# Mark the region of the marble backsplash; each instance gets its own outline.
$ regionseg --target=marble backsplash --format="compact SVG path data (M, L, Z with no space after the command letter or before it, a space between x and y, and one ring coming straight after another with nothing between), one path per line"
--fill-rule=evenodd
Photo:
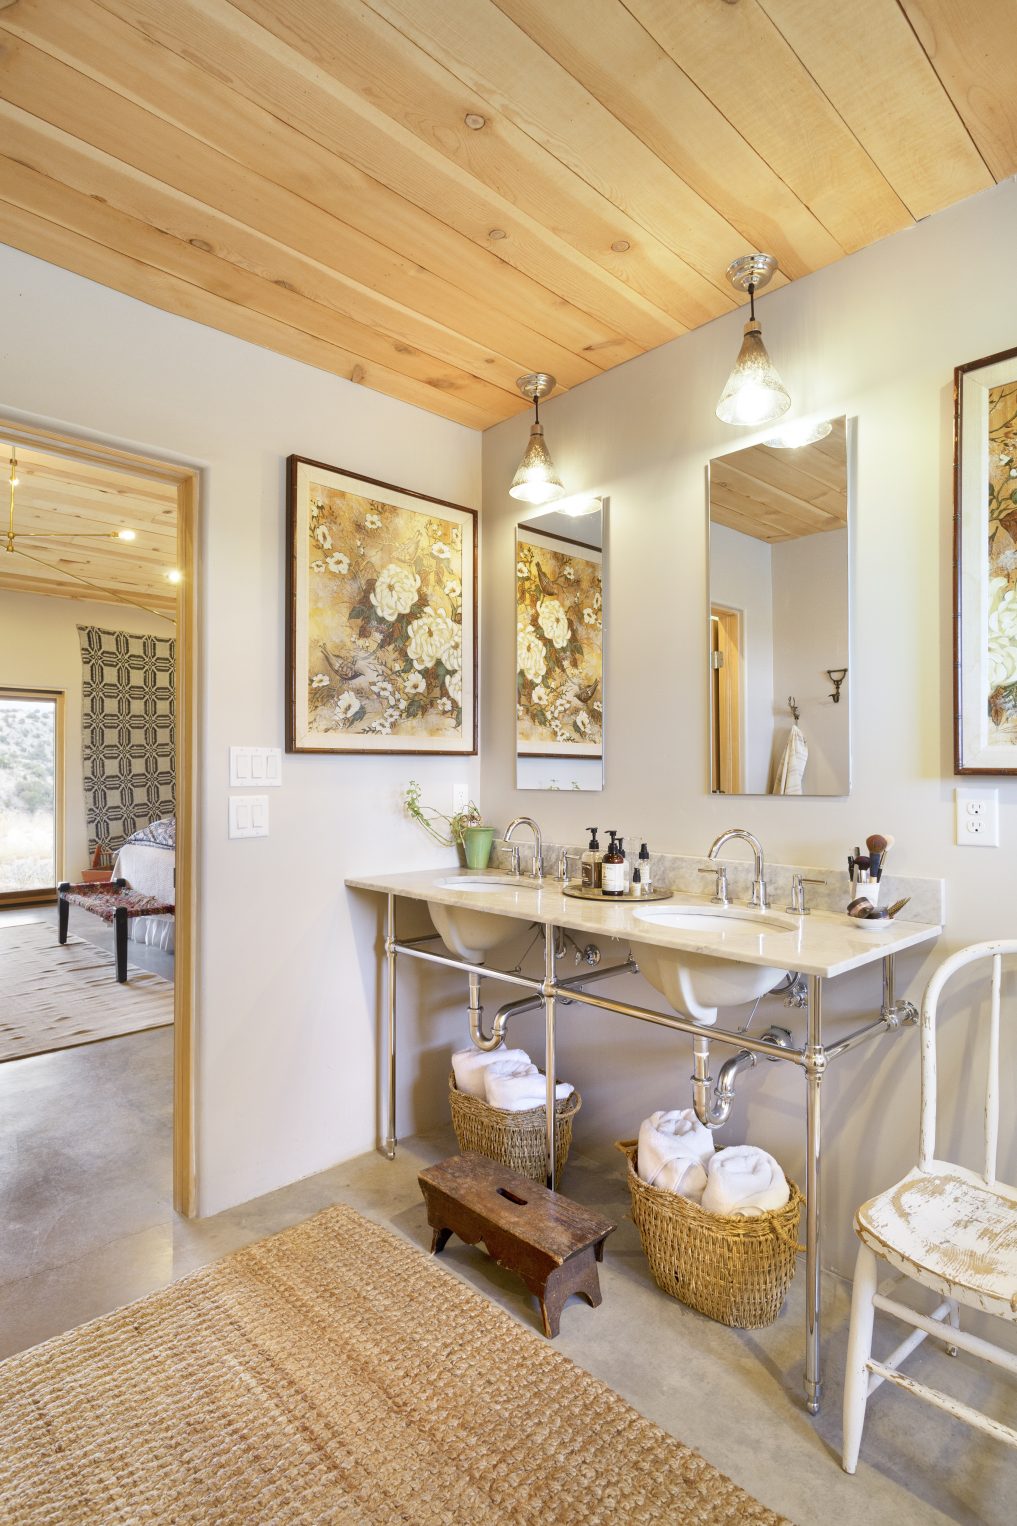
M705 856L651 854L651 872L654 886L696 896L712 896L715 884L712 873L720 864L728 869L728 898L734 905L749 901L754 868L746 846L746 856L728 857L722 854L714 864ZM770 909L782 912L790 906L792 877L796 872L819 883L806 885L806 904L810 909L843 913L852 895L845 861L839 868L802 864L767 863L765 874ZM886 907L907 896L912 899L901 915L907 921L943 925L946 917L946 882L942 879L910 877L887 872L879 884L879 904ZM543 846L544 875L554 877L562 844L545 842ZM492 855L492 866L504 870L510 866L510 852L496 840ZM518 840L524 873L532 861L532 847L521 835ZM571 878L578 876L577 860L583 847L569 844ZM630 867L635 861L634 855L627 854Z

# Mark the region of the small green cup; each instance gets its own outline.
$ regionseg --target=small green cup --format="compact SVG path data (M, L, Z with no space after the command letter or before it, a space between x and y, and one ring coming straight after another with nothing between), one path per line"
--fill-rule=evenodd
M482 826L472 826L464 829L464 844L467 867L474 870L487 869L490 859L495 832L494 827Z

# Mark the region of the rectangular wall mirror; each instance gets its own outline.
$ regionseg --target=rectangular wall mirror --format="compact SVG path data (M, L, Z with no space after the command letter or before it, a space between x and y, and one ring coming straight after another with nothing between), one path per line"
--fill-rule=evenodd
M606 499L586 499L569 506L543 510L517 524L515 547L517 654L516 711L516 780L518 789L585 791L603 789L604 662L603 643Z
M709 466L709 536L710 786L713 793L846 796L850 788L849 556L851 490L848 478L848 420L839 418L825 437L796 447L755 444L714 459Z

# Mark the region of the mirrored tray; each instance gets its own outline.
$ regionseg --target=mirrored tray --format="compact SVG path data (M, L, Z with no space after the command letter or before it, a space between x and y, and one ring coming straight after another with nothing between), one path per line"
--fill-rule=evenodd
M675 893L671 890L654 888L648 892L634 894L629 890L620 895L605 895L602 890L584 886L575 882L568 882L563 887L562 894L568 897L596 901L608 904L633 903L644 903L669 899Z

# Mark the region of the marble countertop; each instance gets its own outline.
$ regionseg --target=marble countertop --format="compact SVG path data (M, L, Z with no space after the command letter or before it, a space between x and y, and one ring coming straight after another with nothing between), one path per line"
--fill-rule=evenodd
M728 910L738 915L738 922L718 932L678 929L638 919L639 902L628 901L618 904L565 897L557 880L530 881L525 877L506 885L504 874L439 868L400 874L350 876L345 882L347 887L496 914L528 922L542 922L600 938L609 937L757 965L774 966L828 979L937 938L943 930L939 924L911 922L898 918L870 933L845 914L817 910L803 919L775 909L762 914L732 902ZM677 891L671 900L646 903L646 909L660 910L685 906L716 913L708 899ZM491 879L491 885L478 892L436 883L456 879ZM751 925L762 918L781 924L778 928Z

